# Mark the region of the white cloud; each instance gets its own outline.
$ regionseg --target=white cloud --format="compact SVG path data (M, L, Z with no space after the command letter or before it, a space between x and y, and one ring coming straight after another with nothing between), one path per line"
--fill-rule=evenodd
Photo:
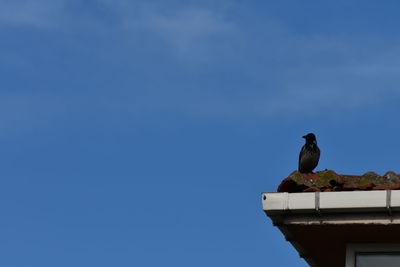
M207 9L188 9L179 11L175 14L171 15L166 15L154 13L147 16L143 22L144 26L148 28L151 31L159 35L174 48L182 52L196 53L196 49L201 48L201 45L207 45L206 42L212 42L212 38L220 34L225 34L226 32L233 31L233 25L226 21L221 17Z
M55 28L59 26L60 15L63 15L64 9L66 2L63 0L37 0L33 1L15 0L10 1L1 1L0 6L0 23L8 25L26 26L44 29L51 29Z
M176 52L189 54L210 46L209 43L225 33L234 31L233 24L225 19L223 13L212 9L196 5L173 3L165 6L163 2L141 1L136 2L121 0L96 0L85 6L81 5L71 9L71 4L66 0L14 0L0 2L0 24L29 27L48 30L74 32L98 32L105 35L115 32L123 32L132 38L137 38L139 33L144 32L155 35L162 41L159 45L163 46L167 45ZM96 14L97 8L115 18L115 23L109 26L103 14Z
M68 12L66 0L46 0L28 1L15 0L0 2L0 22L10 24L57 30L62 26L68 25L71 31L83 31L89 34L95 28L104 28L104 36L115 34L119 35L113 38L123 43L130 39L152 37L143 41L142 45L152 45L171 55L171 61L175 57L196 75L210 73L214 75L204 75L205 79L210 79L208 87L204 88L195 85L191 88L185 88L177 82L166 81L165 87L155 88L147 95L142 97L136 106L126 103L126 108L135 112L153 112L171 110L189 113L198 116L217 116L233 118L255 116L273 116L277 114L308 114L317 110L323 112L344 112L383 103L390 98L400 95L397 85L400 81L398 77L400 70L400 50L395 47L390 47L383 37L381 42L372 44L368 41L374 36L357 36L329 35L322 33L312 35L301 34L284 27L279 21L266 17L262 20L245 22L228 15L224 9L214 9L209 6L197 4L167 4L160 1L97 0L96 4L103 5L109 14L115 16L115 23L105 28L104 18L100 16L78 20ZM241 75L247 81L238 85L229 82L219 82L219 70L232 76ZM85 27L80 24L81 20L92 21ZM131 51L123 51L124 56L129 57ZM106 53L115 53L112 48ZM156 64L158 58L151 58Z

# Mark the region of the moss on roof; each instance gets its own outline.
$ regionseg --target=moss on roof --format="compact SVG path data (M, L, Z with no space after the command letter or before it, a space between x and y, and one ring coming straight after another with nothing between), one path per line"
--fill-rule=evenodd
M278 188L278 192L291 192L314 191L338 191L361 190L375 190L396 189L400 189L400 175L390 171L381 176L373 172L368 172L362 175L340 175L331 170L325 170L314 173L301 173L297 171L292 172L286 179L284 179Z

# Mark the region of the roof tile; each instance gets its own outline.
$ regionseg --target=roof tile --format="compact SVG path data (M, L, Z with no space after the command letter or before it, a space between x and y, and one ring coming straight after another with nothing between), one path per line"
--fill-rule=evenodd
M326 170L314 173L301 173L297 171L292 172L289 176L282 181L278 188L277 192L314 192L318 191L327 192L336 191L383 190L389 190L387 189L395 190L400 189L400 175L390 171L381 176L373 172L368 172L360 176L354 175L340 175L331 170Z

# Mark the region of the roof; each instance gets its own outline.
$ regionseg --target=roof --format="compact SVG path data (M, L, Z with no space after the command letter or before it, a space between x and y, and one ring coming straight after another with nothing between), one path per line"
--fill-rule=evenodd
M312 267L332 267L345 266L346 246L353 243L399 243L398 237L400 233L400 190L377 190L375 191L317 192L281 193L262 193L262 200L263 210L283 234L286 240L290 242L299 253L300 257L304 258ZM325 186L320 186L316 189L321 190Z
M330 169L318 172L305 174L295 171L282 181L278 188L276 193L262 193L262 199L263 209L273 223L306 261L313 267L318 266L330 267L345 266L346 247L352 243L398 243L398 237L400 233L400 189L400 175L393 172L388 172L381 176L373 172L368 172L362 175L348 175L338 174ZM331 257L333 251L336 257Z
M277 190L279 192L287 192L291 193L296 192L323 192L342 191L389 190L393 190L400 189L400 175L390 171L381 176L373 172L368 172L362 175L348 175L338 174L331 170L325 170L314 173L301 173L297 171L292 172L289 176L282 181Z

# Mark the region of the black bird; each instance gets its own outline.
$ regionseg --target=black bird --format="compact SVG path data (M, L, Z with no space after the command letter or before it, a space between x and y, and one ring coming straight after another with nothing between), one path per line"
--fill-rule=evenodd
M310 173L315 169L318 164L318 163L320 156L320 150L317 145L316 137L313 133L309 133L306 135L302 137L305 138L306 142L305 144L302 148L299 155L299 164L298 169L300 173Z

